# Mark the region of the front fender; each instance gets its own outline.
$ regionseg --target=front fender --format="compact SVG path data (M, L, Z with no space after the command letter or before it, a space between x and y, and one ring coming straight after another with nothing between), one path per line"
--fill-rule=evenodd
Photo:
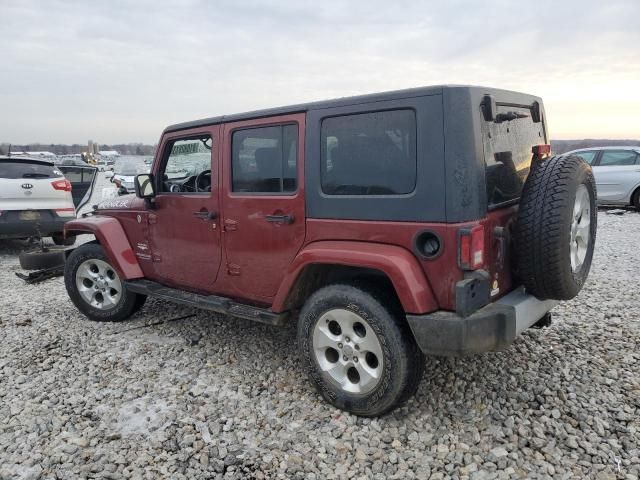
M300 251L288 270L284 279L277 293L272 306L272 311L279 312L284 310L287 297L304 268L309 265L318 264L330 264L369 268L381 271L389 278L406 313L425 313L437 310L438 306L430 286L416 258L407 250L398 246L351 241L318 241L310 244Z
M143 278L144 276L124 231L117 219L111 217L96 215L78 219L67 222L64 227L65 236L70 236L85 233L90 233L94 235L104 250L111 263L119 275L124 279L130 279Z

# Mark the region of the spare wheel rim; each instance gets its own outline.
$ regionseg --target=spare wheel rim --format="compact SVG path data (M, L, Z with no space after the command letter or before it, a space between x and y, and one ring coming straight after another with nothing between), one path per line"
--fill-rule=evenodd
M571 266L573 273L579 272L584 262L589 248L590 240L590 235L591 205L589 193L587 188L584 184L580 184L577 188L572 216L570 243L570 248Z

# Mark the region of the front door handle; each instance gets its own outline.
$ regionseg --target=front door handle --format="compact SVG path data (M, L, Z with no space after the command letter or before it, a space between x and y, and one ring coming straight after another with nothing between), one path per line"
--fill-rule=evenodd
M294 216L291 214L285 214L281 215L266 215L265 217L266 221L271 223L288 224L292 224L294 221Z
M207 220L213 220L217 218L217 214L214 212L210 212L206 210L200 210L202 211L193 212L193 215L200 218Z

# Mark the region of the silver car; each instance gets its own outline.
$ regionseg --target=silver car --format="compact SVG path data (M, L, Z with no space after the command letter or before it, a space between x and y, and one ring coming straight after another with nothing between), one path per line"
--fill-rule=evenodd
M581 157L592 166L597 186L598 203L609 205L631 205L640 211L640 146L635 147L597 147L574 150L564 155L573 154Z

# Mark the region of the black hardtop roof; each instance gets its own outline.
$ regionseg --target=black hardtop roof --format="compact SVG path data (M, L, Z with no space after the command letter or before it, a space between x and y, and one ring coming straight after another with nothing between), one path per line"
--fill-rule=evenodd
M52 162L34 158L19 156L21 157L14 156L8 157L10 156L0 156L0 161L13 162L20 163L34 163L41 164L49 166L56 166Z
M351 105L411 97L442 94L445 89L471 89L482 90L488 93L496 93L500 92L519 93L485 87L465 85L450 85L427 86L391 91L340 98L265 109L229 115L224 115L170 125L165 129L165 133L218 124L226 122L246 120L279 115L304 112L311 110Z

